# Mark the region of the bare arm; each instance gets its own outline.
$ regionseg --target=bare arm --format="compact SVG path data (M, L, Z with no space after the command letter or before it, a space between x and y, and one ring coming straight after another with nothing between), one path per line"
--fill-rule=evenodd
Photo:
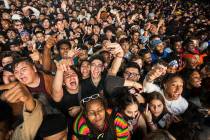
M118 72L122 62L124 54L124 52L120 45L117 43L108 43L106 49L110 49L110 52L114 55L114 59L110 68L108 72L109 75L115 76L117 75L117 71Z
M42 60L43 64L43 69L46 71L51 71L52 67L51 58L51 48L55 45L56 41L56 38L51 36L51 38L50 36L46 42L44 49Z
M63 78L64 70L63 67L65 66L60 63L56 61L55 64L56 62L57 69L56 74L53 81L52 97L55 102L60 102L63 96L63 86L62 88L63 82Z

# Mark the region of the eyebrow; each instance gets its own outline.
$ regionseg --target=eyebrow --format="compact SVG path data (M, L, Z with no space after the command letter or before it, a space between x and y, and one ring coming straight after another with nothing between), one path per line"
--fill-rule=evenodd
M96 110L87 110L90 111L94 111L92 112L103 110L101 109L106 109L104 108L100 108Z

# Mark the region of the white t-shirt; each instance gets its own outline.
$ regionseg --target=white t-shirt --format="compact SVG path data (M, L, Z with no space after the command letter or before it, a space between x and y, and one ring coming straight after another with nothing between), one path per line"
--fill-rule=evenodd
M186 99L181 96L176 100L174 100L170 101L166 99L162 89L160 89L160 87L156 85L152 82L148 82L146 79L146 77L143 83L143 88L145 93L150 93L155 91L160 93L164 98L165 99L166 107L170 113L174 114L175 115L179 115L185 112L188 107L188 103Z

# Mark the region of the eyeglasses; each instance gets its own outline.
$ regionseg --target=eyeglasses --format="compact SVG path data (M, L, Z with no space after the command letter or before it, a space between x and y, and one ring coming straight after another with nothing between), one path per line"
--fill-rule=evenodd
M125 71L125 75L127 75L129 77L136 77L140 75L140 74L135 73L131 73L127 71L126 73Z
M89 102L89 101L95 99L100 98L102 97L98 94L94 94L94 95L87 97L81 100L82 105L83 104Z

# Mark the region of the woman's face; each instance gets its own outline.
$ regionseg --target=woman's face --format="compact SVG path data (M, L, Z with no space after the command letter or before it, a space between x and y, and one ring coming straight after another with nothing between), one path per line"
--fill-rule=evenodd
M79 85L79 80L78 76L74 70L71 69L69 70L68 71L64 73L64 83L69 90L77 90Z
M81 65L80 72L81 70L82 77L89 77L90 75L90 63L86 61L84 61Z
M154 99L152 100L151 100L149 104L149 108L152 114L156 117L159 117L157 116L161 115L162 111L163 113L164 106L162 102L160 101L162 100Z
M137 104L131 104L129 105L125 108L124 113L127 117L132 118L134 118L132 119L136 118L139 113L138 106Z
M174 48L176 52L182 52L182 43L181 42L177 42L174 44Z
M101 129L101 127L102 129L105 123L105 108L102 104L102 103L96 100L97 101L90 102L92 103L87 103L87 114L86 112L87 117L91 123L92 124L97 128Z
M172 80L166 81L168 82L164 84L164 88L166 97L170 100L176 100L181 96L183 89L183 80L179 77L175 77L171 79Z

